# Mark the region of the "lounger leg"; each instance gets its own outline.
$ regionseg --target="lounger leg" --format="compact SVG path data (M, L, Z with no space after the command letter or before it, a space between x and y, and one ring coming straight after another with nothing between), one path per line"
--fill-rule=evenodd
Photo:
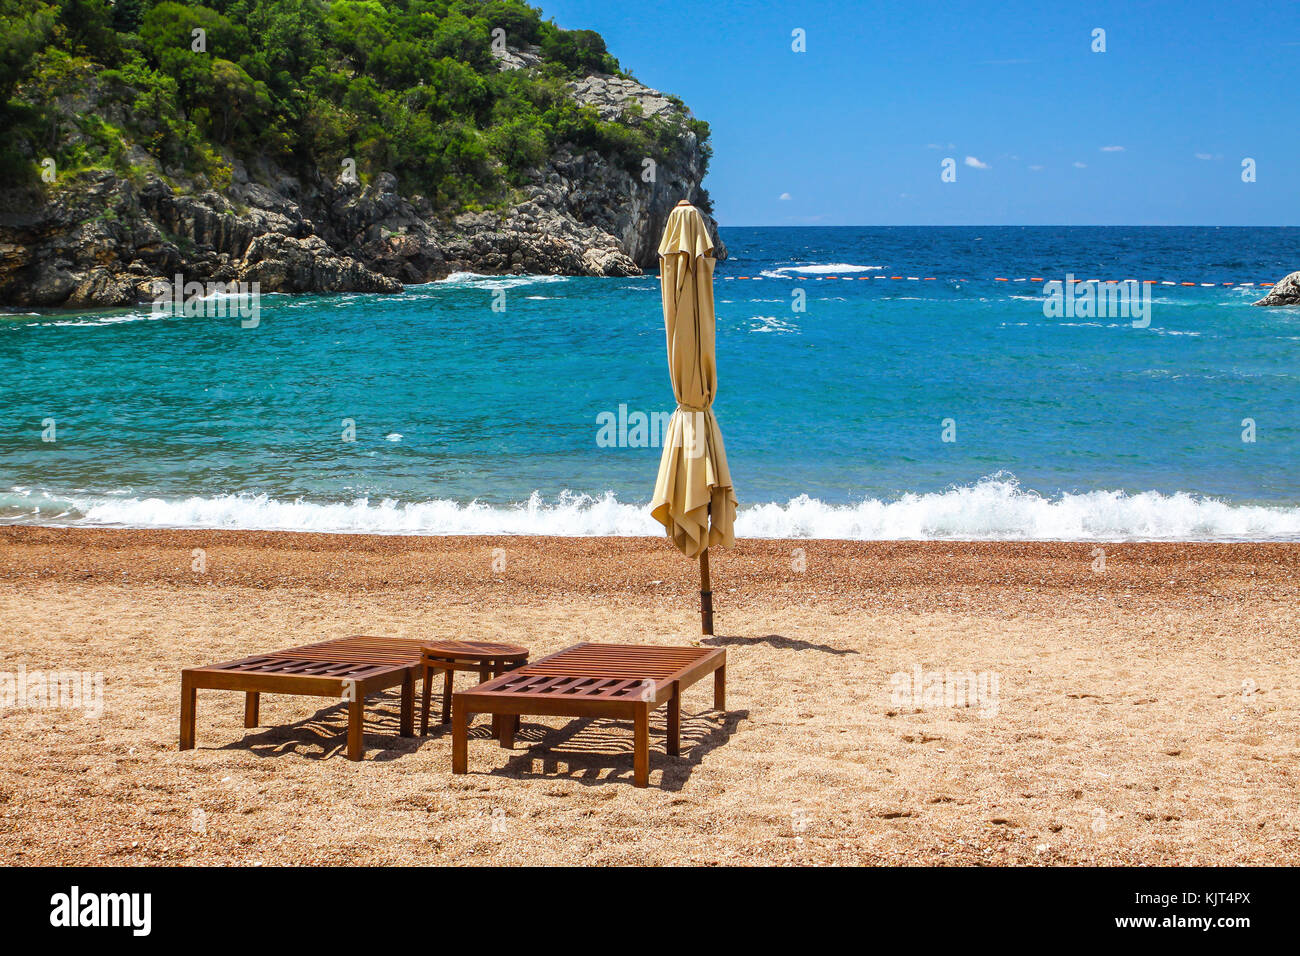
M507 746L503 737L507 730L510 715L498 714L493 716L493 734L500 741L503 747ZM494 679L502 672L498 662L489 660L486 680Z
M505 749L513 749L516 716L511 714L501 714L496 716L498 736L500 746Z
M642 703L637 705L634 717L634 785L643 788L648 786L649 766L649 705Z
M259 724L259 713L260 693L255 691L246 692L245 707L245 728L256 728Z
M453 669L449 668L445 671L442 712L442 723L448 723L451 718L452 699L453 687Z
M726 684L726 669L725 665L716 669L714 673L714 709L721 711L725 711Z
M431 691L432 669L426 666L423 668L422 689L422 705L420 729L420 736L427 735L431 702Z
M349 701L348 705L349 713L348 746L347 755L349 760L360 761L363 757L364 701L364 697L358 692L356 699Z
M181 712L180 719L179 750L185 750L194 749L195 743L196 689L188 676L182 674Z
M676 689L668 701L667 714L667 734L666 751L669 756L678 756L680 752L680 691Z
M401 692L399 736L406 737L414 737L414 715L415 675L413 669L408 669L404 675Z
M452 771L456 774L462 774L467 773L467 743L468 723L466 710L463 704L458 704L453 707L453 728Z

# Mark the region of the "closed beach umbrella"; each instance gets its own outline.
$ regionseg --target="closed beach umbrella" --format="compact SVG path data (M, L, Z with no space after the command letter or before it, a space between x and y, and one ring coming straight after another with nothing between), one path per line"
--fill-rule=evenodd
M659 247L661 290L667 340L668 367L677 405L669 424L651 506L653 517L664 525L674 545L688 557L700 559L702 625L704 634L712 634L712 601L707 549L716 545L731 547L734 543L734 520L737 505L720 430L711 408L717 388L713 286L713 245L702 216L694 206L683 200L671 212Z

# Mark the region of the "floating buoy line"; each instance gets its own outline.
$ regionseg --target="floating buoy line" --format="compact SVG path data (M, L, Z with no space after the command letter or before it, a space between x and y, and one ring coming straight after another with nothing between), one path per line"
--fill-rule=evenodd
M1151 285L1210 288L1231 287L1251 288L1256 287L1268 288L1274 286L1275 282L1200 282L1177 280L1132 279L1120 280L1083 279L1073 278L1073 284L1098 284L1109 285L1127 282ZM816 276L783 275L778 277L774 276L722 276L723 281L742 280L757 281L783 279L794 281L868 281L874 280L895 281L939 281L937 277L905 276L896 275L860 276L836 276L832 275ZM1047 279L1043 277L993 277L987 281L1013 283L1038 283L1071 281ZM964 277L948 281L967 283L973 281Z

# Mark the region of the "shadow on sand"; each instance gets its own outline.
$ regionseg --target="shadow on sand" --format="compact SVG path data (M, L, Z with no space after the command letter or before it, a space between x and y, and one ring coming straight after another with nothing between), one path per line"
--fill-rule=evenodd
M567 780L589 785L613 782L631 784L633 772L633 735L630 721L607 718L574 718L559 729L524 720L515 739L515 751L500 751L487 717L479 716L469 731L470 747L492 748L491 752L508 758L504 765L488 772L492 775L520 779ZM674 757L665 753L666 709L661 707L651 715L651 774L661 771L659 789L679 791L708 753L726 743L750 711L736 710L721 713L708 709L692 715L683 708L681 724L681 753ZM291 723L248 730L240 738L210 749L247 751L264 759L290 754L312 760L346 756L347 705L340 703L325 706L310 716ZM444 739L449 746L451 724L438 723L439 702L435 693L427 738L418 737L418 704L416 719L417 737L398 737L400 698L397 692L385 692L368 700L364 741L367 759L389 762L415 752L427 740ZM211 728L218 733L239 732L242 728Z
M214 749L229 750L246 750L259 757L269 758L291 753L311 760L346 755L348 714L346 703L332 703L304 719L291 723L246 730L241 738ZM393 760L416 751L421 743L419 735L419 703L417 698L416 737L399 737L400 695L397 691L387 691L367 699L363 743L366 759L381 761ZM232 728L228 731L224 728L211 728L210 733L238 732L244 728Z
M488 772L494 776L574 782L589 785L618 782L631 786L633 774L633 735L631 721L608 718L575 718L559 729L524 721L516 738L516 748L527 747L526 751L513 753L504 766ZM681 717L681 751L677 757L665 754L666 709L661 707L650 716L650 755L651 787L672 791L680 790L707 754L726 743L742 721L748 718L749 710L733 710L721 714L710 709L693 715L683 710ZM470 730L471 745L497 747L486 722ZM657 784L653 778L657 771L663 771Z
M779 635L772 634L759 637L721 636L702 637L701 644L720 647L736 646L745 647L766 644L778 649L799 651L810 650L840 656L860 653L856 650L834 647L803 640L789 638Z

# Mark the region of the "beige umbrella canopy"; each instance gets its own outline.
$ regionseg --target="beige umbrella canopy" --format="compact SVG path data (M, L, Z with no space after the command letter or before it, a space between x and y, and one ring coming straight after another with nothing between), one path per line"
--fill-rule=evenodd
M659 247L662 301L667 339L668 365L677 407L670 420L651 506L653 516L664 525L675 546L690 558L700 557L703 626L705 634L712 634L711 594L708 575L708 548L715 545L733 547L736 503L721 433L711 408L717 389L713 287L713 245L702 216L694 206L682 200L670 215Z

